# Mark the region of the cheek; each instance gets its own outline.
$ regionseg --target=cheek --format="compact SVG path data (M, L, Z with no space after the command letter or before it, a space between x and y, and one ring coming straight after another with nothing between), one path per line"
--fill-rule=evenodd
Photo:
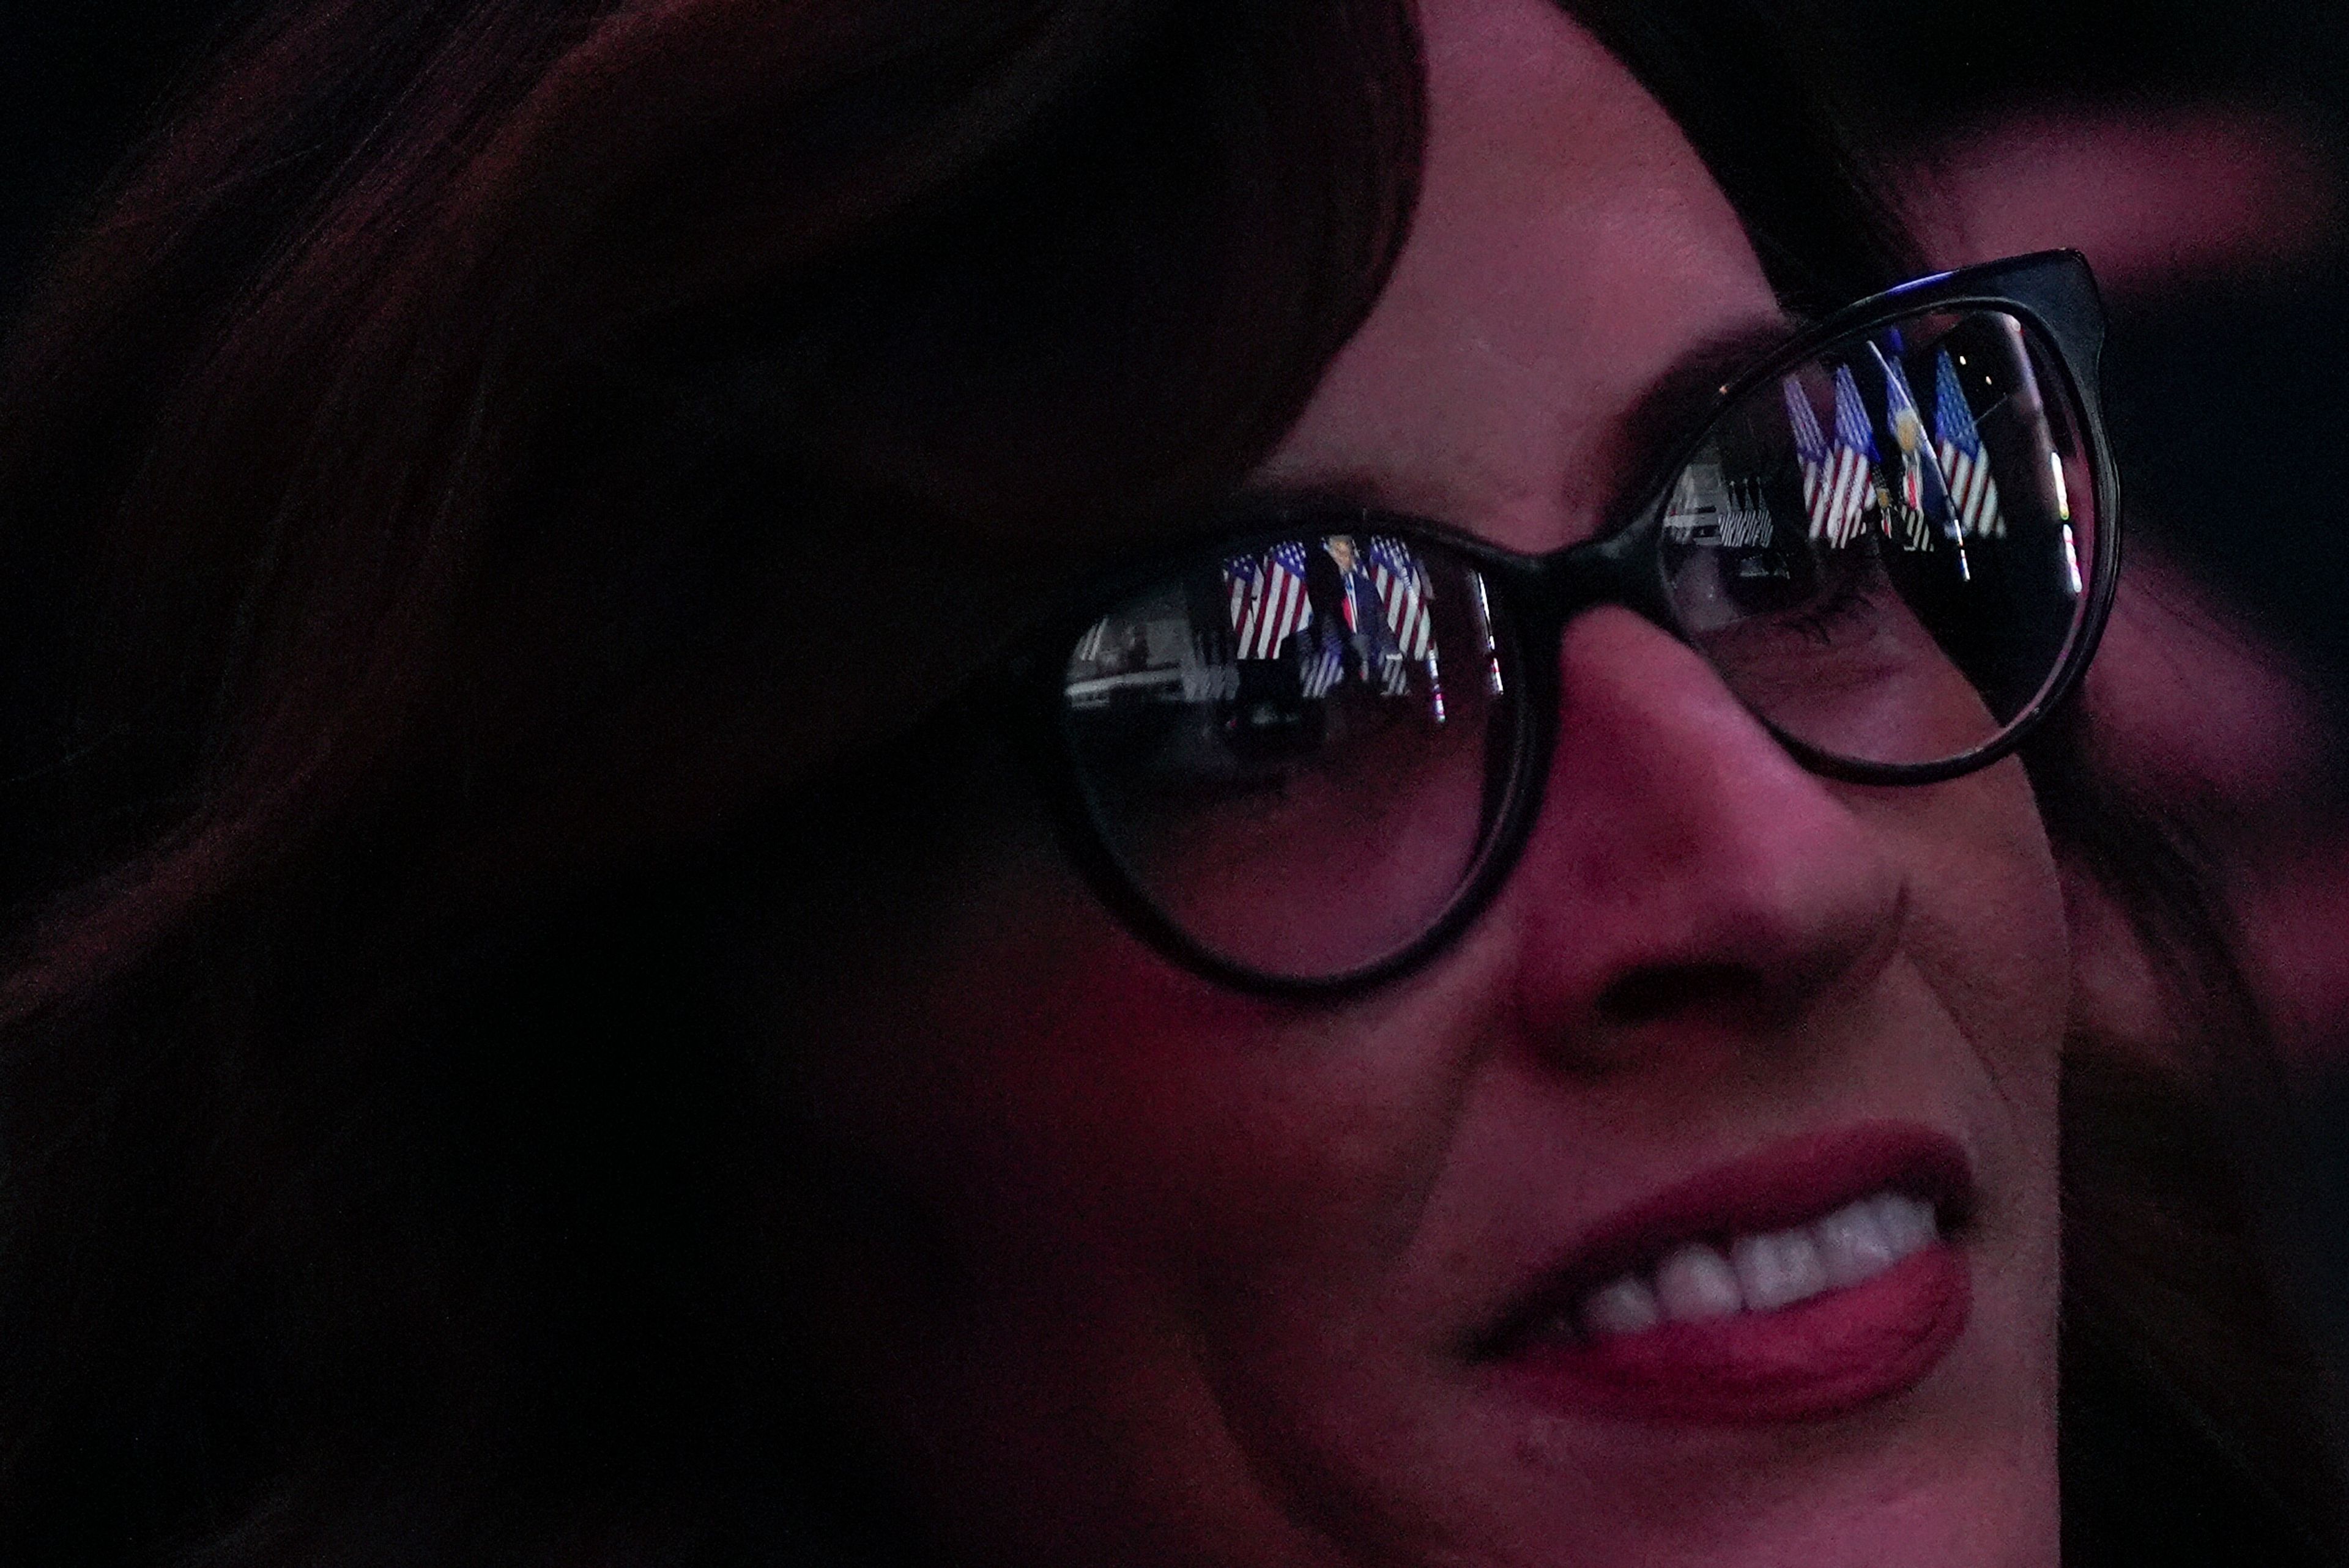
M1908 867L1911 896L1908 954L2004 1099L2022 1120L2023 1133L2052 1164L2059 1051L2071 1009L2072 951L2059 873L2022 764L2011 758L1981 774L1951 783L1879 796L1885 833Z
M2071 964L2061 879L2029 781L2020 762L2012 758L1971 780L1968 789L1953 793L1951 805L1961 817L1938 859L1939 879L1947 889L1946 941L1951 970L1971 975L1976 989L2009 993L2013 1006L2027 1009L2038 1026L2028 1037L2043 1040L2060 1036L2068 1009ZM2000 962L1967 964L1966 954L1980 954L1993 948ZM1994 974L2008 977L1993 986L1987 977ZM1995 1005L1995 996L1985 996L1980 1005Z
M1475 1010L1450 997L1440 1009L1415 985L1350 1009L1288 1007L1236 995L1176 971L1125 932L1063 868L1040 826L991 851L988 869L890 947L895 956L822 1010L823 1037L798 1090L825 1140L909 1187L978 1274L1070 1280L1142 1295L1145 1310L1181 1314L1244 1276L1357 1278L1401 1252L1439 1162L1466 1073Z

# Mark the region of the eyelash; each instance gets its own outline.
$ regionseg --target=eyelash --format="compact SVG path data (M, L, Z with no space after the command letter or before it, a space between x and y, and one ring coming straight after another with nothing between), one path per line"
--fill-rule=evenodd
M1863 591L1864 583L1877 576L1875 570L1864 574L1856 572L1842 574L1826 602L1783 618L1781 623L1788 629L1825 647L1833 645L1837 630L1864 616L1871 604L1871 596Z

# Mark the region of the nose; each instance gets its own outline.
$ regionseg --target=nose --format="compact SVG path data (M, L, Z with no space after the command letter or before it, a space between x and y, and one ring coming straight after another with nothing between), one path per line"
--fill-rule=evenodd
M1691 1023L1744 1030L1784 1030L1826 997L1863 988L1896 952L1907 897L1898 863L1850 797L1799 767L1692 650L1624 609L1599 608L1569 624L1560 649L1560 729L1540 815L1507 893L1519 934L1518 1002L1530 1038L1595 1068L1617 1062L1661 1027Z

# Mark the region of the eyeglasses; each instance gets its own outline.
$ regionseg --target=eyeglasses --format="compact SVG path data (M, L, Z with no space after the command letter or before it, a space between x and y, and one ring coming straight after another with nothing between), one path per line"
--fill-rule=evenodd
M1876 785L1929 785L1978 769L2010 753L2077 682L2106 621L2117 571L2116 481L2103 437L2095 372L2104 327L2093 278L2076 253L2051 253L1969 268L1910 284L1840 313L1729 383L1619 530L1553 554L1524 558L1429 521L1335 503L1286 503L1247 529L1123 577L1021 660L1043 745L1044 779L1075 858L1103 899L1159 950L1206 976L1258 994L1330 994L1371 985L1427 962L1495 897L1530 835L1558 734L1560 638L1572 617L1600 603L1626 606L1693 650L1800 764L1830 779Z

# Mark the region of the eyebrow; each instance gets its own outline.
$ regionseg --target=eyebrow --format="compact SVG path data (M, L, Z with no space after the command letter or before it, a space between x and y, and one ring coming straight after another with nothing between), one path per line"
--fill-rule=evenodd
M1621 522L1620 511L1635 501L1666 459L1717 407L1728 385L1812 325L1808 318L1790 313L1771 319L1745 321L1692 344L1647 384L1616 422L1615 449L1620 469L1603 533ZM1395 511L1377 477L1358 471L1295 480L1254 481L1238 487L1226 505L1226 514L1243 519L1257 513L1289 511Z

